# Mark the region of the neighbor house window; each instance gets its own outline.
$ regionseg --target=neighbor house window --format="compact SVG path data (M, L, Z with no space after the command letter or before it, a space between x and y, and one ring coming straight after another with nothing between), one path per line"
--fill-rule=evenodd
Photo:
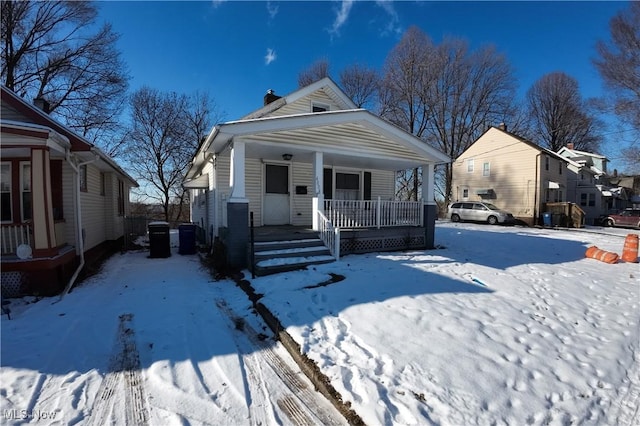
M580 197L580 205L583 206L587 206L588 200L588 194L584 193L582 193Z
M583 206L588 206L592 207L595 206L595 194L593 193L583 193L581 194L580 205Z
M474 171L474 159L468 159L467 162L467 172L469 173L473 173Z
M547 156L545 156L545 170L547 170L548 172L550 165L550 158Z
M124 182L120 180L118 180L118 215L120 216L124 216L125 212L125 191Z
M80 190L84 192L87 192L87 165L83 165L79 167L80 186Z
M562 175L563 171L563 162L561 161L558 162L559 166L559 174Z
M106 178L105 173L100 173L100 195L104 196L106 193Z
M20 195L21 207L22 221L28 221L32 219L32 204L31 181L31 166L30 162L20 162Z
M485 162L484 164L483 162L483 176L487 177L490 176L490 164L489 162Z
M1 222L12 222L12 211L11 182L11 163L7 162L0 163L0 192Z
M469 194L469 190L470 189L466 188L464 189L463 190L463 195L462 195L464 199L468 198Z
M63 204L62 177L62 160L51 160L50 163L51 191L52 197L53 219L56 220L63 220L64 218Z

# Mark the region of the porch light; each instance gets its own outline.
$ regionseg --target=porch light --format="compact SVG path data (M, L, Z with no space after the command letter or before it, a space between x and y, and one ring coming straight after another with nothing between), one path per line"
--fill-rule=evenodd
M288 161L290 161L292 158L292 154L289 154L287 153L282 155L283 160Z

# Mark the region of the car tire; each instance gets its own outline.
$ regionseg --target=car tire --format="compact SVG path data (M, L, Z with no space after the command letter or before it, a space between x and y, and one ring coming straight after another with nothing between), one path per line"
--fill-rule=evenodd
M615 225L614 221L611 219L607 219L605 223L607 227L614 227Z
M489 216L487 220L490 225L494 225L498 224L498 219L494 216Z
M458 214L452 214L451 217L451 221L454 222L460 222L460 218Z

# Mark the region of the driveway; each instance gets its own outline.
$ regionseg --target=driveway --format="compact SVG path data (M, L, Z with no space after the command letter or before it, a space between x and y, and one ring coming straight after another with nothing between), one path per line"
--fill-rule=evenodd
M149 259L147 251L117 255L106 263L101 273L86 281L61 301L55 298L29 303L14 300L11 321L3 315L0 379L0 408L5 424L71 424L182 424L201 425L238 424L346 424L344 418L319 394L264 325L251 312L247 297L229 281L214 282L195 256L180 256L175 252L168 259Z

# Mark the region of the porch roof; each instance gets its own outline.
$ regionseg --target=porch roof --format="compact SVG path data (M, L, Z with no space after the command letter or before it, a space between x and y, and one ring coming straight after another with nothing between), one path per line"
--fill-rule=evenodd
M440 164L449 162L450 158L418 138L363 109L354 109L241 120L228 122L215 127L196 156L188 177L195 175L206 154L221 154L236 140L245 141L245 154L247 158L259 158L272 161L281 160L283 154L292 154L294 161L311 161L314 152L323 152L325 165L393 170L403 170L430 163Z

